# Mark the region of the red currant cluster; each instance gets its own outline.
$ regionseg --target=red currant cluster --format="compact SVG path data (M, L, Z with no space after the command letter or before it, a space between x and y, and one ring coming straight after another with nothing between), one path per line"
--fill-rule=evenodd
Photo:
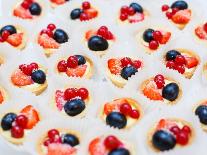
M76 68L78 65L78 58L75 56L71 56L66 60L68 61L62 60L58 63L57 68L59 72L66 72L67 70L67 68Z
M10 32L6 30L4 31L3 31L0 37L0 42L3 42L7 40L10 35Z
M110 32L106 26L102 26L98 29L97 34L98 35L99 35L105 39L108 40L113 40L114 38L113 34Z
M179 10L178 8L172 8L171 11L168 11L170 8L168 5L165 4L165 5L162 6L162 10L163 12L166 12L166 16L168 19L171 19L173 15L175 15ZM167 12L166 11L167 11Z
M136 68L137 69L139 69L141 67L142 63L140 60L136 60L132 61L132 59L128 57L125 57L121 59L121 63L122 67L132 66Z
M185 73L185 69L186 61L184 56L182 55L177 55L175 59L173 60L171 60L166 63L166 67L172 69L176 70L180 73L182 74Z
M89 95L89 93L87 89L85 88L78 88L80 89L74 88L69 88L65 90L64 95L64 99L66 100L70 100L74 98L79 97L83 100L87 99Z
M91 5L90 2L86 1L82 3L82 11L83 9L82 14L81 12L79 19L80 17L80 21L84 21L89 20L96 17L98 13L96 10L88 10L91 9Z
M25 9L29 9L30 6L33 2L33 0L24 0L21 4L21 6Z
M62 141L59 131L55 129L50 129L52 130L49 130L47 134L47 138L44 142L44 146L47 146L52 143L62 143Z
M19 69L26 75L31 76L32 72L35 72L33 71L38 70L39 67L38 64L33 62L34 63L28 64L30 65L23 64L19 66Z
M163 75L159 74L155 76L154 79L155 84L156 84L158 89L162 89L164 87L165 83L165 79Z
M155 31L151 34L153 34L153 40L149 42L149 48L153 50L156 50L159 46L159 44L164 44L162 42L163 36L161 32L162 31L155 30L157 31Z
M107 149L111 151L112 150L116 149L122 146L123 145L122 142L119 142L121 141L114 136L112 135L108 136L104 139L104 145Z
M40 33L40 35L45 34L46 34L50 37L52 38L53 36L53 32L56 28L55 24L51 24L53 23L49 24L48 23L47 29L43 29Z
M129 116L134 119L138 119L140 115L139 111L135 109L132 109L131 105L128 103L124 103L122 104L121 104L120 108L120 112L125 115L128 116Z
M120 12L120 17L119 17L121 21L124 21L128 19L128 16L133 16L136 12L134 9L134 8L127 6L122 6Z
M171 126L170 131L175 135L176 139L176 142L181 145L185 145L188 144L189 138L189 137L191 134L191 130L189 126L185 125L181 128L183 129L180 129L177 125L172 127Z

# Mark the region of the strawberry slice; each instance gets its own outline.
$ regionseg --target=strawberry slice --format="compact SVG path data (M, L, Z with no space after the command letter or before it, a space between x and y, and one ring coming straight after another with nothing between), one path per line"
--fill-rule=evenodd
M175 13L172 17L172 21L177 24L186 24L190 21L191 17L191 10L187 9L185 10L181 10Z
M59 5L64 4L66 0L50 0L51 2L56 4Z
M203 27L200 26L195 29L195 34L201 39L207 39L207 34L204 30Z
M55 93L55 97L56 105L59 111L62 111L63 107L66 102L64 98L64 92L60 90L57 90Z
M148 81L146 84L145 89L144 87L143 93L146 97L152 100L163 100L163 98L161 94L157 88L156 83L155 85L154 81Z
M56 143L51 143L53 144L49 144L48 148L47 155L72 155L76 153L76 149L75 148L70 146L71 145L66 144Z
M162 32L162 37L160 41L159 39L159 43L162 44L166 44L169 40L171 36L171 32Z
M17 47L22 44L23 38L23 33L14 33L16 34L9 35L9 36L6 41L11 45L15 47Z
M29 10L30 9L24 9L21 5L19 6L18 7L14 9L13 14L14 16L19 17L25 19L32 19L33 17Z
M81 65L79 66L75 67L77 68L67 68L66 74L70 77L81 77L85 74L87 67L87 65Z
M144 18L144 14L140 13L136 13L135 15L131 16L128 17L128 19L130 23L134 23L143 21L145 17Z
M116 75L121 73L122 68L121 65L121 61L118 59L109 59L108 62L108 67L111 73Z
M89 148L88 148L91 155L105 155L107 150L106 149L104 146L102 141L101 138L95 138L94 141L93 139L89 145Z
M98 13L98 11L96 9L92 8L84 10L84 14L85 12L87 14L89 19L91 19L97 17Z
M186 63L186 67L189 69L197 66L199 62L198 61L195 57L190 57L186 56L185 59Z
M88 40L93 36L97 34L97 32L93 30L88 30L90 31L87 31L85 35L85 39Z
M4 98L2 92L0 90L0 104L2 104L4 100Z
M32 105L30 105L26 106L26 107L22 109L20 113L24 115L28 118L28 122L26 128L27 129L31 129L40 121L38 113L34 108Z
M43 47L44 48L54 49L58 49L60 46L60 44L56 42L53 38L49 37L47 34L43 34L38 36L38 41L39 45Z
M107 115L114 111L119 111L120 110L120 106L124 103L128 103L126 99L119 99L115 100L113 102L107 103L104 105L104 113Z
M25 75L22 71L18 69L18 70L15 71L11 76L11 80L14 85L20 86L24 86L32 84L33 82L30 76Z
M164 119L161 119L158 124L156 128L156 130L166 129L170 129L172 127L176 125L177 124L173 121Z

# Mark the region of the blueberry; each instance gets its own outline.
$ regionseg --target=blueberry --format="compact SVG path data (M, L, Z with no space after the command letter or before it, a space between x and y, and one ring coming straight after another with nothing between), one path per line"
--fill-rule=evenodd
M143 38L145 42L149 42L153 40L153 34L154 30L152 29L148 29L144 31L146 32L143 33Z
M85 60L84 56L80 55L74 55L77 57L78 61L78 65L82 65L86 63L86 58Z
M69 37L68 36L66 32L64 30L60 29L56 29L55 33L54 31L54 36L53 37L56 41L57 42L61 44L62 43L68 42Z
M123 113L117 112L112 112L108 115L107 115L106 119L106 123L110 126L121 129L125 127L127 124L127 120L125 116L126 115L121 114Z
M103 51L109 48L107 47L109 46L107 40L99 36L94 36L90 38L88 42L88 46L90 50L95 51Z
M157 131L153 134L152 141L153 146L157 149L161 151L169 150L174 148L176 144L176 139L172 134L162 130L159 130Z
M72 10L70 15L71 19L77 19L81 16L79 15L84 11L78 8L76 9L74 9Z
M16 28L12 25L6 25L8 26L3 26L5 27L1 28L0 33L1 35L3 31L9 31L11 35L12 34L18 33L17 32Z
M35 2L31 4L29 8L30 13L33 15L40 15L41 13L41 6L37 3Z
M9 130L12 128L12 124L17 116L15 113L8 113L2 118L1 125L1 126L4 131Z
M123 148L118 148L116 149L115 149L111 151L110 151L108 155L130 155L130 153L127 149Z
M85 108L85 102L83 100L79 99L73 99L68 101L67 101L65 105L64 104L64 109L67 115L71 116L75 116L81 113Z
M196 108L195 114L198 115L199 119L201 123L207 125L207 106L205 105L200 105L200 106Z
M131 3L130 6L131 7L137 12L139 13L143 13L143 9L142 6L137 3Z
M79 144L79 140L78 137L74 136L76 135L69 134L65 134L64 136L63 134L62 140L64 144L68 144L73 147Z
M46 82L46 77L45 73L41 70L37 70L33 72L31 76L32 80L36 83L40 84L44 84L45 80Z
M166 55L166 59L167 61L172 60L174 60L175 59L177 55L181 55L181 53L175 50L171 50L167 52Z
M179 92L179 86L175 83L171 83L167 84L163 89L162 92L162 97L170 101L173 101L177 99Z
M121 77L127 80L128 80L129 76L130 78L131 76L137 74L135 73L139 71L134 67L132 66L126 66L128 67L124 67L121 71Z
M182 1L177 1L172 4L171 7L172 8L178 8L179 10L183 10L188 8L188 4L184 1L180 0Z

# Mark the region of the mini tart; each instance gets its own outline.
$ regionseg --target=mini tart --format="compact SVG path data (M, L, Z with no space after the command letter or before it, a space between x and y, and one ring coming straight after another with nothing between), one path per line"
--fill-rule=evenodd
M90 92L88 92L88 95L86 99L83 99L79 96L77 94L78 89L80 89L80 87L68 87L70 88L60 89L56 90L54 93L54 95L52 99L51 105L52 109L56 110L57 111L63 115L70 117L81 117L81 118L85 116L86 114L86 109L91 100ZM65 104L68 102L73 101L75 100L81 100L84 105L84 108L80 106L80 101L78 106L77 104L78 109L83 108L80 111L75 114L67 114L65 110ZM65 91L68 89L75 89L76 91L76 95L73 97L69 99L65 99ZM72 110L75 112L74 110L77 110L77 108L75 108Z
M195 53L195 52L185 49L175 49L175 51L178 51L181 55L185 57L186 64L184 65L185 71L186 72L180 74L183 74L184 77L188 79L191 79L200 62L200 59L198 55L196 54ZM167 62L165 56L164 58L164 62L167 68L167 64L168 60ZM189 66L189 67L187 66L188 64ZM179 70L178 72L180 73Z
M12 76L17 78L19 80L26 80L23 78L26 78L27 81L29 76L25 74L19 69L17 69L12 73L14 74L16 72L21 72L22 75L20 75L25 77L19 77L18 78L15 74L15 76L11 75L11 80L12 84L20 88L22 88L31 92L35 94L36 95L40 95L48 86L47 80L44 80L46 81L42 84L35 83L31 78L32 82L32 83L27 85L23 85L23 86L15 84L14 83L12 80ZM39 65L39 69L37 70L42 70L45 74L47 73L47 69L46 69ZM27 76L27 79L26 77Z
M45 134L41 136L38 140L37 145L36 143L36 148L39 155L46 155L48 152L47 146L44 145L44 141L48 139L48 136L46 132ZM79 141L80 142L81 142L81 138L79 133L75 131L66 129L62 129L58 128L60 129L55 129L59 131L60 135L61 136L65 134L71 134L77 137ZM77 145L73 147L68 144L64 144L65 145L69 145L73 150L74 148L75 152L69 155L75 155L79 146ZM55 151L56 153L57 155L57 150ZM62 146L63 143L61 143Z
M3 56L0 55L0 65L2 65L5 61L3 57Z
M114 84L118 87L123 88L127 82L129 80L127 79L126 79L121 76L121 72L123 71L123 68L128 67L134 67L135 71L136 70L138 71L132 74L127 78L129 78L134 75L141 70L143 66L141 61L139 60L135 60L140 64L137 64L137 66L132 65L128 65L124 67L122 65L121 60L126 59L126 58L131 60L133 64L133 62L134 60L130 58L126 57L122 57L124 58L113 58L108 60L107 63L106 72L108 77L109 77L113 84Z
M62 72L58 71L58 63L57 64L55 68L56 73L61 74L59 75L63 75L65 74L69 77L79 77L89 79L93 76L94 70L94 65L91 59L85 56L82 56L85 58L86 62L86 63L82 65L82 64L77 66L76 68L67 68L66 72ZM82 73L80 77L78 74L77 76L76 71L78 71L80 66L80 68L84 66L85 66L86 66L86 68L83 74ZM67 64L67 58L65 57L61 59L60 58L58 62L59 62L64 60ZM74 75L70 75L71 72L68 71L71 70L71 71L74 70L73 73L74 71Z
M133 150L131 150L131 149L127 142L125 141L123 141L119 139L115 136L111 135L107 137L107 136L104 135L104 136L97 137L91 140L88 147L88 154L91 155L96 155L101 154L108 155L110 153L114 150L123 148L123 149L127 150L130 154L134 154ZM108 148L107 149L107 145L106 147L104 143L108 137L114 137L118 143L120 143L118 147L119 148L112 149L112 150ZM109 143L113 143L112 139L111 141L107 142ZM117 154L119 153L115 153L113 154Z
M3 104L5 104L3 103L9 99L9 96L7 92L4 88L0 86L0 105Z
M172 105L176 103L180 98L182 95L182 88L181 90L180 85L173 80L167 77L164 77L164 84L162 88L158 89L157 86L157 85L154 80L154 77L153 77L149 79L144 81L141 85L140 88L142 94L149 99L153 101L160 101L166 104ZM178 94L176 95L175 95L173 99L167 99L166 94L164 99L163 93L163 89L167 86L169 87L169 84L173 84L172 83L177 86L178 90L177 90L173 92ZM169 91L168 93L170 93Z
M125 103L131 104L129 105L131 106L133 110L137 110L139 114L138 118L133 118L127 115L122 114L126 117L126 125L121 128L118 127L117 128L122 129L128 129L130 128L138 122L142 117L142 111L140 105L137 103L138 102L130 98L119 98L121 99L116 99L111 102L105 103L104 106L103 105L100 115L100 117L107 125L106 121L107 116L111 113L114 112L119 112L121 114L120 110L120 106ZM112 127L116 128L115 126L111 126ZM110 125L108 123L109 127Z
M51 6L53 8L55 8L66 3L66 2L70 0L50 0Z
M207 122L206 124L205 119L206 115L205 117L205 111L207 108L207 101L205 100L201 102L194 107L193 110L194 113L199 119L202 129L207 132Z
M178 126L181 130L184 126L188 126L189 127L191 131L189 135L188 136L189 139L187 144L186 145L190 145L192 143L195 136L195 132L193 128L190 123L187 122L183 120L175 118L169 118L165 119L161 119L157 124L152 127L148 133L147 140L148 146L149 144L150 148L156 152L162 152L162 150L160 150L154 146L153 141L152 143L153 136L157 130L158 131L161 130L166 132L172 135L176 140L176 137L172 131L170 131L170 128L174 126ZM185 145L182 145L177 143L175 139L175 146L173 148L169 148L168 150L177 148L178 147L185 147ZM166 149L165 151L167 151Z
M29 109L29 107L30 107L36 111L35 115L36 113L35 117L37 117L38 118L34 118L36 119L36 123L34 121L31 128L30 126L30 129L24 129L24 136L21 138L15 138L11 136L11 128L10 130L6 130L6 131L2 129L4 128L0 127L0 132L1 136L11 143L17 145L22 145L25 140L27 135L29 135L33 127L41 120L41 116L40 115L33 106L29 105L25 107L20 111L25 110L23 111L27 111L24 109ZM12 109L8 112L10 113L14 113L18 116L20 114L24 114L25 116L25 112L18 112L17 109ZM29 110L28 115L30 117L32 118L30 119L33 119L32 116L33 112L30 111ZM1 121L2 119L4 116L5 115L1 115ZM13 125L16 123L14 122L11 124ZM7 114L6 112L5 114ZM32 121L34 120L30 120ZM30 115L29 113L30 112Z
M206 78L207 80L207 63L205 63L203 67L202 72L205 80Z

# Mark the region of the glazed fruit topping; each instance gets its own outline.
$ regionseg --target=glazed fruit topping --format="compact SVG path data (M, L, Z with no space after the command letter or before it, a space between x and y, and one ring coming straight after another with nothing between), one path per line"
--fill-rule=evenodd
M89 97L89 93L87 89L85 88L78 88L80 89L74 88L69 88L65 90L64 95L65 100L69 100L79 97L83 100L87 99Z
M125 128L127 124L127 119L125 115L119 112L111 112L111 113L107 115L106 120L106 124L112 127L120 129Z
M104 143L105 147L109 150L117 149L118 148L122 145L123 145L115 136L111 135L109 136L108 136L104 139Z
M200 123L205 124L203 125L207 125L207 106L205 105L201 105L197 107L195 113L195 115L197 115L200 121Z
M154 77L154 81L156 84L158 89L162 89L163 88L165 84L165 80L163 75L159 74Z
M195 34L201 39L202 39L206 40L207 38L207 23L206 23L202 25L197 27L195 30Z
M31 76L32 72L38 69L39 68L38 64L33 62L34 63L28 64L30 65L23 64L19 66L19 69L26 75Z
M120 111L121 113L134 119L138 119L140 115L139 111L136 109L132 109L132 106L128 103L124 103L120 105Z
M106 26L102 26L98 29L97 34L98 35L99 35L103 37L104 39L109 40L113 40L114 38L113 34L112 34Z
M179 94L179 86L175 83L170 83L166 85L165 85L163 89L162 90L162 97L166 99L166 100L173 101L177 99Z
M62 141L59 131L55 129L52 129L48 131L46 140L44 142L44 146L48 146L53 143L62 143Z
M32 14L31 15L37 16L41 14L42 7L41 9L41 7L38 3L34 2L32 1L34 0L25 0L21 3L21 7L25 9L26 10L30 10L28 11Z
M79 144L80 143L78 137L72 134L66 134L62 135L62 142L65 144L67 144L73 147Z
M12 128L12 124L15 120L17 116L15 113L8 113L5 115L4 116L1 121L1 126L4 131L10 130Z
M108 49L109 45L108 41L101 36L97 35L93 36L88 40L88 48L93 51L104 51Z
M24 129L22 127L18 126L12 126L11 131L11 136L14 138L22 138L24 135Z

